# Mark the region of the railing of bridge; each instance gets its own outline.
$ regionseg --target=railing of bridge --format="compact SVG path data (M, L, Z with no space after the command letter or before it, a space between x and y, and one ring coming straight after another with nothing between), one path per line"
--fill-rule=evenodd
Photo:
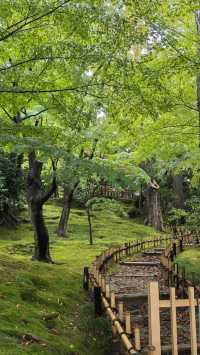
M98 186L94 186L87 190L87 195L91 197L105 197L114 199L118 200L131 201L135 198L135 195L133 191L129 189L119 190L113 187L106 185L102 185Z

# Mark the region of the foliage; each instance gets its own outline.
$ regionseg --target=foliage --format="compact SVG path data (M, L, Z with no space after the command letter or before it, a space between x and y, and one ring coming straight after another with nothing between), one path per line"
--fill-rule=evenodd
M170 209L168 213L167 220L170 226L179 226L185 223L188 216L188 214L185 210L181 209L173 208L171 209Z
M21 195L23 188L23 178L22 174L21 165L23 157L17 155L13 153L11 154L7 154L2 151L0 153L0 224L7 224L12 226L12 220L9 224L9 215L12 213L17 211L17 207L19 208L21 200Z
M200 199L198 196L194 196L189 200L187 201L186 206L188 211L187 216L187 225L189 229L193 232L198 234L200 230Z

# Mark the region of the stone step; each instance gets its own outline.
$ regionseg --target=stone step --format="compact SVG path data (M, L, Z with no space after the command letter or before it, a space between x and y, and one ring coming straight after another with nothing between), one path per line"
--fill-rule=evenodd
M161 262L160 264L160 261L122 261L121 260L120 265L131 266L160 266Z
M152 256L157 255L161 255L164 253L161 251L155 251L151 250L153 251L146 251L141 254L144 256L148 256L148 255Z

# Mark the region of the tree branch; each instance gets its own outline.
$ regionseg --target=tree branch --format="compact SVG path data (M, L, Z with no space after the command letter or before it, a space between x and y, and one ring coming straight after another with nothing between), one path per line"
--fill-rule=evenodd
M40 200L40 203L43 204L49 199L56 190L57 187L56 178L54 175L52 183L50 187L42 196Z
M52 14L60 8L67 4L71 0L66 0L56 6L52 9L40 15L35 15L33 18L33 15L31 16L26 17L24 20L19 21L18 24L22 23L19 27L15 29L1 37L0 38L0 42L5 40L17 33L20 30L24 27L43 18ZM12 25L11 24L10 28L15 26L17 23ZM30 20L27 19L31 18L30 19Z
M48 111L48 108L44 109L42 109L42 110L34 114L31 114L26 116L21 119L21 121L23 121L27 119L32 117L36 117L42 113Z

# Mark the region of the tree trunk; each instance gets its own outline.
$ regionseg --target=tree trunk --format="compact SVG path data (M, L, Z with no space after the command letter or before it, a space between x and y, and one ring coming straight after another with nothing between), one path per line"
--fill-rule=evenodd
M183 209L184 207L185 197L184 197L183 180L183 175L179 174L180 175L175 175L173 178L173 188L176 195L175 200L175 207L178 208Z
M159 189L156 189L151 186L149 186L147 190L147 211L148 225L152 226L153 227L158 231L163 231L163 220L161 206L160 200L160 196Z
M41 261L52 262L50 255L49 248L49 238L48 231L45 224L43 214L43 206L39 203L36 202L31 204L31 220L33 224L34 229L35 247L34 254L32 259L35 260Z
M46 228L43 216L43 206L47 200L51 197L54 192L56 188L56 181L54 177L51 187L44 193L41 179L41 175L43 164L42 162L36 159L35 151L32 151L29 155L29 172L27 180L27 197L28 203L30 210L31 216L31 220L33 224L34 229L35 247L35 251L33 256L33 260L48 262L53 262L50 256L49 247L49 237L47 228Z
M66 235L67 228L68 224L71 207L73 198L73 194L75 189L75 187L69 190L67 187L64 187L64 198L63 207L59 223L58 228L58 233L57 231L58 236L62 236L62 237Z
M93 245L93 240L92 225L90 212L90 208L88 206L87 210L87 214L89 227L89 241L90 245Z
M197 85L197 105L199 120L199 127L198 138L199 148L200 146L200 74L197 75L197 81L196 79ZM200 39L200 10L197 10L195 13L196 24L197 28L197 33L199 36ZM200 40L199 42L199 46L197 56L198 54L198 59L200 56Z

